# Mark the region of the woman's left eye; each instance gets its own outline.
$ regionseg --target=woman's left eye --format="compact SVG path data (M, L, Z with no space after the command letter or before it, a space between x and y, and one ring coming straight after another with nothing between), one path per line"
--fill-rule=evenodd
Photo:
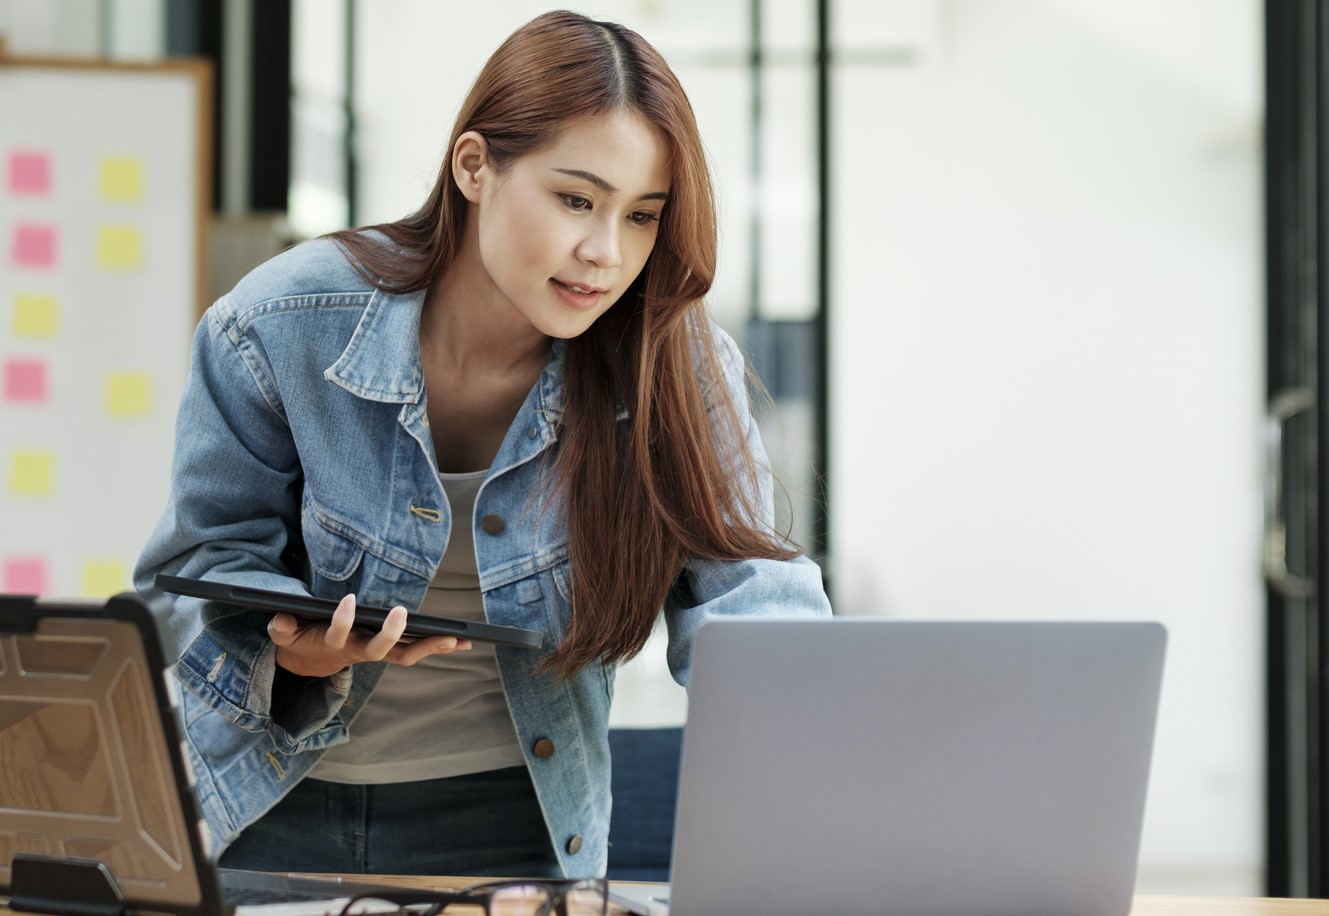
M646 211L638 211L629 215L629 219L635 224L641 226L647 226L654 222L658 222L659 218L657 214Z

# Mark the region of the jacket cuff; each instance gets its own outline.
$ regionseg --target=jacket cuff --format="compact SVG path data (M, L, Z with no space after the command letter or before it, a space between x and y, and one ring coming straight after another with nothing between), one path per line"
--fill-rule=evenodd
M352 680L350 668L327 678L301 678L283 671L279 685L275 646L264 637L224 647L209 626L189 645L176 665L176 674L182 685L233 725L253 733L268 732L278 750L290 755L310 748L309 738L332 729L342 733L342 723L337 718L348 697ZM327 739L314 743L325 747Z
M273 652L274 672L271 680L270 713L272 736L279 749L292 754L303 749L303 742L328 726L347 703L352 680L350 667L327 677L307 677L294 674L275 665L275 651Z

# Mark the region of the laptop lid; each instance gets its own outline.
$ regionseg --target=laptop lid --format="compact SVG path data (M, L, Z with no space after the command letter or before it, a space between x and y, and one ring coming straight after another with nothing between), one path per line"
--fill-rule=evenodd
M696 641L673 852L670 910L690 916L799 913L979 916L1058 914L1124 916L1131 909L1166 638L1158 623L1086 622L924 622L863 618L715 620L702 627Z
M174 679L169 670L164 621L171 602L159 592L121 594L103 603L43 600L28 596L0 595L0 893L14 909L63 914L141 912L220 916L237 910L224 900L217 873L204 844L205 831L184 755ZM335 898L350 890L303 880L240 874L238 885L264 886L263 899ZM292 915L328 912L327 905L281 903L276 908L243 906L237 912Z

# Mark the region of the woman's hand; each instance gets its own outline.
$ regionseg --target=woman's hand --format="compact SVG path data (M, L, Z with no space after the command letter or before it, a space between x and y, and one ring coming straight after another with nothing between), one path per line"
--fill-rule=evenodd
M347 594L339 603L330 622L312 622L301 624L292 613L278 613L269 621L268 634L277 647L277 665L294 674L311 677L327 677L356 662L381 661L406 666L414 665L425 656L472 648L471 640L449 636L436 636L402 639L408 613L402 605L391 609L378 633L354 629L356 597Z

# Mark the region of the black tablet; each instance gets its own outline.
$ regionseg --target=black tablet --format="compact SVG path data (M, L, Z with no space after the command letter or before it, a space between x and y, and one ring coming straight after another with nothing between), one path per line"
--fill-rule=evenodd
M154 586L164 592L205 599L256 610L290 613L305 620L329 620L338 605L338 601L257 588L240 586L197 579L157 574L154 579ZM543 646L543 634L539 631L430 615L409 614L405 634L414 637L444 635L515 647L537 649ZM356 626L379 631L390 609L356 604Z

